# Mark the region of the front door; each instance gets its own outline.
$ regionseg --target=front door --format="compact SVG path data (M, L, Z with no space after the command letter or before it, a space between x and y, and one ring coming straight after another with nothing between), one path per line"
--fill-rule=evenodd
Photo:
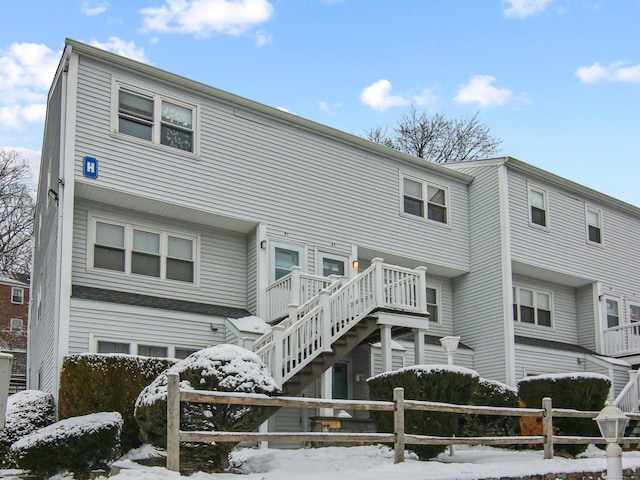
M348 363L342 362L337 362L333 367L333 373L332 396L335 399L348 399Z

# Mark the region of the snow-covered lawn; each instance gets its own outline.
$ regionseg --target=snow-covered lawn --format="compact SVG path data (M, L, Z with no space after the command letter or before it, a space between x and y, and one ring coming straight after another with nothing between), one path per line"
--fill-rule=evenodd
M578 459L555 458L551 460L544 460L542 451L514 451L489 447L456 447L454 456L450 456L448 452L439 456L437 461L422 462L409 457L403 464L393 464L393 451L383 446L363 446L359 447L333 447L292 450L266 449L241 449L233 452L233 463L239 466L240 474L213 474L197 473L191 476L192 480L312 480L375 480L381 478L388 480L467 480L548 473L601 471L606 469L606 459L603 451L592 446ZM141 467L128 460L121 460L116 464L130 468L110 478L118 480L130 479L143 480L168 480L181 478L178 474L159 467ZM640 452L624 452L623 457L623 468L640 468ZM57 475L55 480L71 480L71 476ZM18 479L15 475L4 479Z

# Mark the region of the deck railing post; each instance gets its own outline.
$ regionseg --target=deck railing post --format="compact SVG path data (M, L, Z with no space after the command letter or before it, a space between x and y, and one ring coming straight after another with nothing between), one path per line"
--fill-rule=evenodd
M323 351L327 352L332 351L331 346L332 333L331 328L331 319L332 321L330 298L330 294L329 290L325 289L319 293L319 304L321 308L321 343Z
M427 312L427 306L426 275L427 267L421 266L415 269L418 273L418 288L416 301L418 310L422 313Z
M289 303L291 305L300 305L305 302L301 302L301 273L302 269L298 266L292 266L290 272L291 270L291 295Z
M404 399L404 389L400 387L394 389L393 394L395 407L394 414L394 433L395 437L394 444L394 452L395 454L394 463L400 463L404 462L405 439L404 410L405 412Z
M168 470L175 471L179 471L180 463L180 409L179 374L172 372L167 375L167 455L166 466Z
M284 332L285 328L280 325L275 325L272 329L274 349L273 350L273 357L271 365L273 366L272 370L273 379L280 389L283 381L284 353L284 344L283 346Z
M544 415L542 419L544 443L544 459L552 459L554 455L553 440L553 429L552 406L552 399L548 397L544 397L542 400L542 407L544 411Z
M381 307L385 306L386 302L384 288L384 279L383 258L373 258L372 261L372 265L374 265L374 292L375 304L377 307Z

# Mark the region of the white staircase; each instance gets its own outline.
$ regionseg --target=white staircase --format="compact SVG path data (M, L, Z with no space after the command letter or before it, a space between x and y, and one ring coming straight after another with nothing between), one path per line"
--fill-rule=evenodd
M269 286L267 293L268 312L271 320L283 318L272 330L253 342L253 350L270 369L275 380L281 387L323 354L332 352L332 346L346 334L354 335L355 328L374 311L383 309L398 312L426 314L426 267L411 269L385 264L382 259L375 258L369 268L348 281L335 277L326 278L302 274L299 269L294 269L290 274Z

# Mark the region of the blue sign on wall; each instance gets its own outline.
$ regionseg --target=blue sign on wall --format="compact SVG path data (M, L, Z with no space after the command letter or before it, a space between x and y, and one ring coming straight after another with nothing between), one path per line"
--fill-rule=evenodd
M84 159L84 163L83 172L84 176L91 178L98 178L98 161L96 158L85 156Z

